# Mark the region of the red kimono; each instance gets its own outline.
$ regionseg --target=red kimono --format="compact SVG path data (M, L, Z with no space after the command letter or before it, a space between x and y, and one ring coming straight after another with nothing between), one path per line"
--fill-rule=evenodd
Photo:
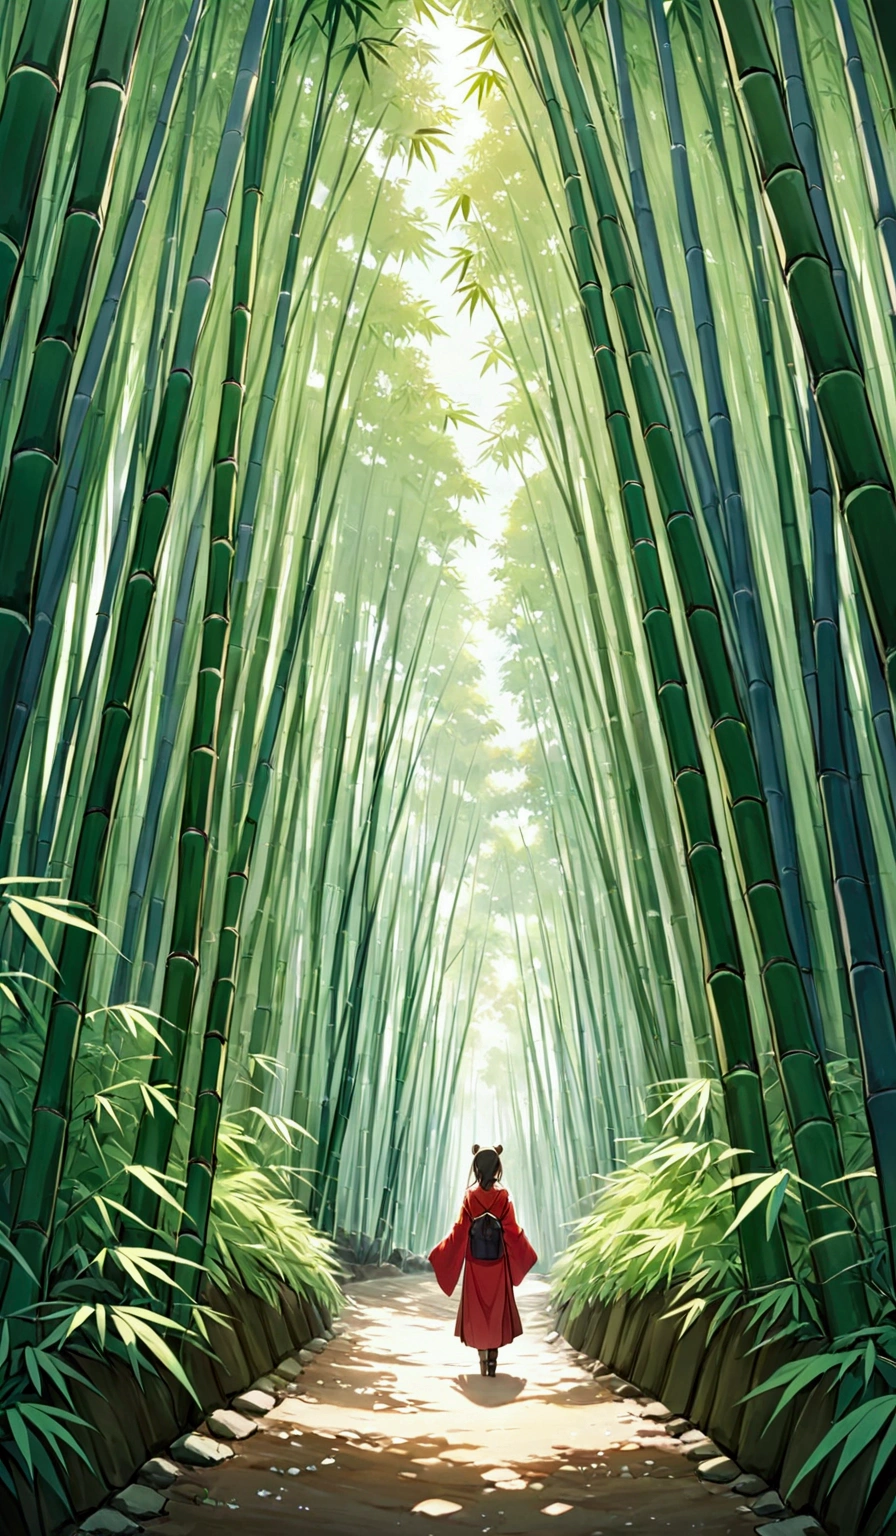
M464 1344L482 1350L498 1348L509 1343L523 1331L513 1292L538 1258L517 1222L509 1196L503 1188L484 1189L477 1185L466 1194L458 1220L450 1233L428 1256L444 1294L452 1295L463 1268L464 1276L455 1332ZM469 1252L469 1230L472 1220L487 1211L500 1220L503 1228L504 1256L498 1260L475 1260Z

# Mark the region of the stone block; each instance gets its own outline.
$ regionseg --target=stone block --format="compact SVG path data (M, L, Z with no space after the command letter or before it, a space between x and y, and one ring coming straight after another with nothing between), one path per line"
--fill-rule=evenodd
M138 1536L143 1528L140 1524L121 1512L107 1506L96 1511L81 1522L79 1530L90 1536Z
M257 1420L230 1409L219 1409L208 1416L207 1427L212 1435L225 1440L244 1440L257 1431Z
M685 1454L688 1460L698 1463L721 1457L719 1449L714 1443L707 1439L702 1439L688 1445Z
M700 1462L697 1469L699 1478L705 1482L725 1485L734 1483L741 1476L741 1470L736 1463L726 1456L709 1457Z
M617 1370L617 1352L622 1330L624 1326L627 1313L627 1305L625 1301L620 1299L613 1303L609 1310L607 1326L601 1351L601 1357L613 1370Z
M259 1325L268 1344L269 1362L279 1359L290 1353L293 1343L290 1329L281 1311L259 1298L257 1302Z
M629 1302L614 1353L613 1363L618 1373L642 1386L634 1369L636 1360L651 1331L654 1319L663 1307L662 1299L656 1295Z
M708 1373L715 1376L705 1415L699 1419L712 1439L734 1454L738 1454L744 1410L743 1399L752 1388L756 1367L756 1355L750 1352L750 1340L741 1317L733 1317L725 1330L712 1365L707 1366Z
M251 1391L274 1395L279 1390L281 1386L270 1373L265 1373L252 1382L251 1387Z
M279 1287L282 1314L289 1330L290 1338L289 1354L292 1354L296 1348L305 1344L312 1335L308 1322L297 1295L282 1283ZM243 1379L248 1380L248 1374Z
M710 1318L705 1311L678 1337L669 1357L669 1365L662 1387L656 1394L676 1415L691 1418L689 1408L695 1385L701 1371L706 1350Z
M608 1309L601 1303L597 1301L590 1309L590 1313L581 1346L584 1352L594 1360L600 1356L608 1320Z
M156 1518L162 1514L167 1502L165 1494L142 1483L133 1483L114 1494L111 1503L112 1507L121 1513L139 1522L148 1519Z
M212 1366L219 1389L219 1400L226 1399L246 1385L253 1373L242 1347L238 1334L231 1320L232 1316L230 1298L211 1284L207 1284L203 1292L203 1302L220 1315L220 1320L213 1318L208 1322L209 1343L214 1355Z
M733 1484L732 1491L743 1497L753 1498L769 1491L763 1479L752 1473L742 1473Z
M166 1457L154 1457L147 1461L140 1469L138 1475L139 1480L151 1488L158 1490L164 1490L170 1487L177 1479L179 1475L179 1469L175 1463Z
M276 1398L271 1394L251 1389L234 1398L230 1407L239 1413L262 1416L271 1411L276 1405Z
M174 1442L171 1447L171 1456L182 1465L204 1467L217 1465L232 1458L234 1453L230 1446L198 1433L188 1433Z
M681 1317L669 1317L665 1315L670 1303L668 1296L664 1296L644 1334L632 1368L631 1377L648 1393L659 1397L667 1374L672 1352L681 1329Z
M616 1374L612 1374L603 1380L601 1384L607 1387L619 1398L631 1400L636 1399L639 1395L636 1387Z
M563 1327L558 1322L558 1329L572 1348L577 1350L581 1349L589 1323L589 1312L587 1308L573 1316L571 1306L566 1312Z
M753 1504L752 1509L753 1514L759 1517L774 1518L782 1517L787 1513L786 1505L776 1490L770 1489L759 1495Z

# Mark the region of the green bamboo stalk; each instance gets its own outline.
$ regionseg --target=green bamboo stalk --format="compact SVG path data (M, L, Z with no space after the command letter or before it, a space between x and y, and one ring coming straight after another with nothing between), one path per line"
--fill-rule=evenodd
M262 186L283 43L283 6L277 3L270 29L264 75L251 107L244 167L241 216L236 248L226 376L221 390L212 481L210 532L200 653L181 815L170 949L165 968L161 1007L163 1049L157 1054L152 1075L155 1087L179 1085L192 1021L199 971L216 772L218 763L221 704L229 629L239 458L263 199ZM165 1172L170 1140L161 1153L154 1143L175 1129L171 1117L143 1114L136 1139L134 1161ZM130 1205L139 1223L152 1203L151 1191L136 1182L130 1192ZM198 1110L192 1134L197 1137Z
M746 131L751 142L771 221L777 236L779 258L837 476L840 506L867 597L892 694L896 694L896 585L889 574L896 568L896 495L861 368L838 298L831 263L822 238L784 104L778 71L755 0L712 0L726 50L733 84L737 87Z
M832 277L851 338L855 346L857 335L850 288L831 212L818 145L814 117L805 81L793 0L774 0L774 21L780 51L787 109L796 148L805 171L810 196L827 253L831 263Z
M868 0L882 53L888 67L891 91L896 92L896 13L888 0Z
M228 215L242 158L243 146L273 0L254 0L240 55L227 118L216 161L186 291L175 350L147 472L145 494L137 524L136 541L118 629L95 761L81 826L70 884L69 896L95 914L108 836L130 728L132 707L156 586L159 554L171 506L172 490L193 388L196 355L210 305ZM51 1009L41 1073L35 1097L30 1142L12 1230L14 1242L30 1268L12 1266L2 1302L8 1314L20 1313L37 1301L52 1234L71 1111L72 1078L83 1020L84 994L92 949L91 935L67 927L60 951L58 990ZM186 961L181 967L184 985L192 988L193 974Z
M56 517L42 555L32 631L23 663L10 729L0 744L0 816L5 814L28 716L34 705L49 651L60 594L69 570L84 500L80 487L84 468L91 458L85 430L90 404L94 403L140 237L171 124L206 0L193 0L171 64L155 122L114 263L67 412L59 460L63 488Z
M206 1150L211 1139L212 1155L219 1122L227 1056L241 916L260 821L273 771L273 758L299 646L312 605L326 545L335 514L335 491L317 531L323 490L323 474L341 420L340 403L337 398L326 423L306 528L291 624L281 652L274 688L263 728L248 805L239 833L235 860L227 877L218 962L204 1038L199 1095L203 1100L198 1145ZM168 1050L155 1054L149 1078L154 1088L165 1095L173 1108L178 1110L187 1038L180 1028L169 1028ZM163 1175L166 1170L174 1131L173 1116L145 1113L141 1117L135 1156L139 1162ZM197 1156L193 1161L198 1221L191 1218L186 1243L203 1242L210 1206L211 1183L205 1163ZM190 997L189 1011L177 1016L188 1020L192 1015L195 974L191 957L176 949L169 958L166 982L175 998L180 978ZM133 1181L128 1202L137 1224L156 1225L160 1200L145 1183ZM346 377L356 363L375 282L360 315L349 354ZM369 218L365 240L355 266L346 307L340 321L340 337L347 322L370 233ZM351 423L345 431L338 461L340 473L344 466L352 434Z
M129 85L147 0L124 9L114 0L107 0L87 87L79 151L71 193L27 383L25 397L0 505L0 649L7 658L0 687L0 737L6 737L16 698L22 663L32 630L37 576L44 525L58 461L70 381L88 302L96 258L100 246Z
M812 957L791 787L784 760L782 730L765 622L757 589L754 556L747 519L728 395L724 382L715 315L691 177L690 162L666 15L660 0L649 0L649 11L669 136L676 209L687 271L691 316L696 334L731 564L731 607L745 675L744 704L753 739L789 934L804 980L818 1048L823 1050L823 1034L812 969Z
M7 80L0 115L0 336L5 332L10 310L12 291L19 271L37 197L45 156L67 65L78 0L31 0Z
M889 299L891 328L896 339L896 203L887 169L884 151L874 115L862 57L849 5L845 0L832 0L857 136L863 148L862 162L886 280Z
M832 878L843 941L844 959L861 1050L867 1113L891 1259L896 1274L896 1088L896 1017L888 972L889 947L885 916L880 899L876 851L867 826L864 785L861 776L853 771L854 723L846 702L846 679L840 631L832 495L821 431L813 405L810 418L810 491L812 510L814 585L813 619L817 655L818 721L815 744L817 777L824 811Z
M816 1187L842 1176L842 1163L805 993L787 932L761 792L748 733L733 686L711 582L637 309L629 258L618 228L612 192L557 4L544 0L542 7L597 212L598 237L608 267L611 293L621 328L643 435L670 540L670 550L711 715L711 727L727 792L746 903L760 957L763 984L800 1171ZM713 991L727 989L738 1011L724 1021L717 1011L718 1045L727 1105L732 1053L752 1084L753 1114L747 1139L728 1119L733 1145L757 1149L771 1167L759 1092L755 1050L743 990L743 968L722 872L721 859L666 593L596 267L593 260L581 181L559 106L546 77L548 107L560 154L571 217L571 238L581 295L601 384L632 549L645 608L645 622L680 805L688 860L705 943L721 917L727 929L724 967L713 958L707 979ZM839 1210L825 1209L825 1196L806 1195L807 1216L817 1243L812 1253L834 1333L858 1327L866 1314L855 1240ZM743 1254L748 1276L755 1262L752 1243L744 1241ZM741 1025L736 1037L724 1038L735 1017ZM676 694L676 720L668 709ZM686 732L680 744L673 736L678 729Z

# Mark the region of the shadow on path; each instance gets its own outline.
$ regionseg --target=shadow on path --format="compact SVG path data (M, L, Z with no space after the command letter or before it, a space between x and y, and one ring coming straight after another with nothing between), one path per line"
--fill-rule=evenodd
M485 1408L495 1408L503 1406L519 1397L527 1385L526 1379L509 1375L499 1375L494 1378L484 1378L480 1375L460 1375L455 1378L457 1389L471 1401Z

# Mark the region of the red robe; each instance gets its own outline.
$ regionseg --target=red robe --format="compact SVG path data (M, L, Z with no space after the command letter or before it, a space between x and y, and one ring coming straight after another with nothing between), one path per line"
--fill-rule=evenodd
M463 1268L464 1276L455 1332L464 1344L483 1351L508 1344L523 1331L513 1292L538 1258L517 1222L509 1196L503 1188L484 1189L477 1185L466 1194L458 1220L446 1238L428 1254L438 1282L445 1295L452 1295ZM469 1252L469 1230L471 1221L487 1210L503 1223L504 1257L499 1260L475 1260Z

